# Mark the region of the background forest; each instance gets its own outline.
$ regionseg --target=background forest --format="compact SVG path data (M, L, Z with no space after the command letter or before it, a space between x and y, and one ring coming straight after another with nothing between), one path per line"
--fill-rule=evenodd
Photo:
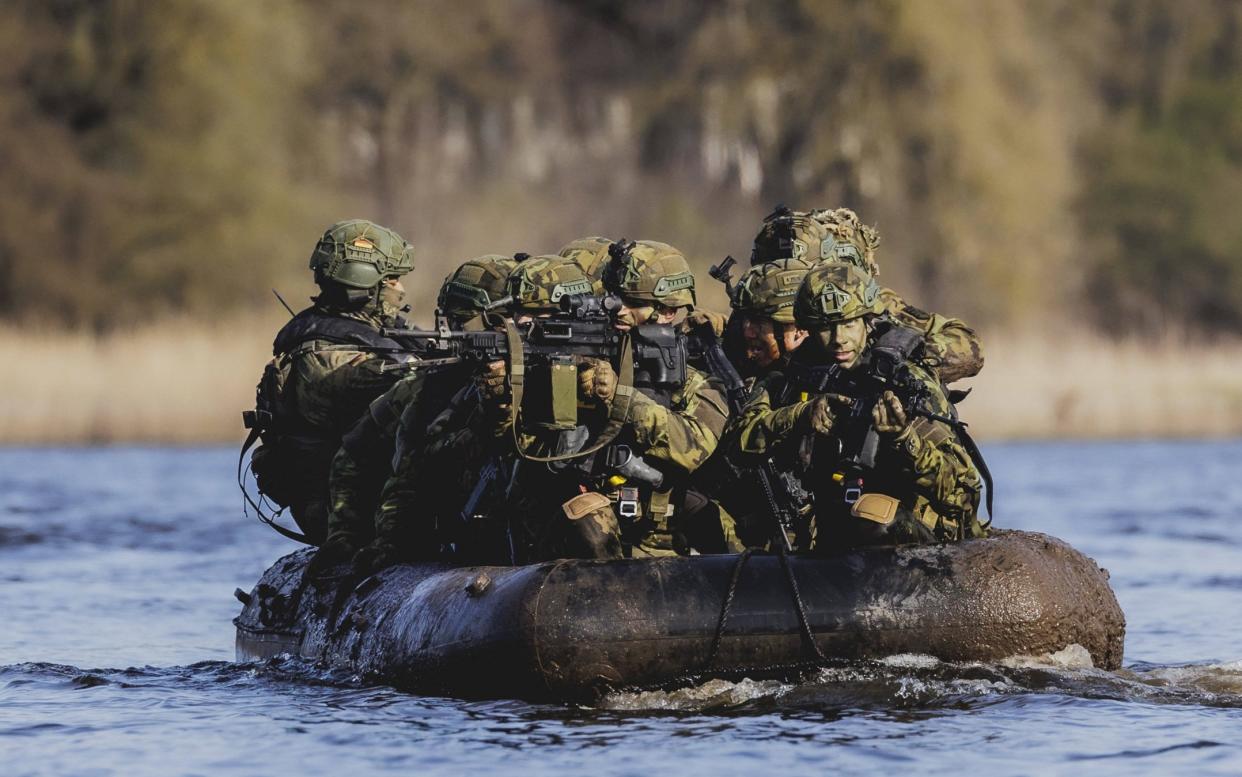
M416 245L412 300L425 320L441 278L458 262L480 253L551 252L573 238L593 234L665 240L683 248L701 270L730 252L744 260L762 217L779 201L801 208L849 205L881 230L883 280L922 307L965 318L983 333L994 380L980 414L1024 389L1030 397L1056 392L1039 414L998 434L1060 434L1091 417L1105 434L1242 431L1242 385L1233 366L1242 320L1242 99L1242 4L1223 0L1037 1L569 0L370 0L9 0L0 10L0 353L16 370L0 420L0 441L233 438L240 432L230 414L245 405L280 315L268 289L278 287L297 306L313 291L304 262L323 227L343 217L366 217L394 227ZM1104 423L1086 400L1096 388L1062 386L1078 367L1128 375L1146 357L1146 405ZM1161 394L1197 406L1195 418L1167 409Z

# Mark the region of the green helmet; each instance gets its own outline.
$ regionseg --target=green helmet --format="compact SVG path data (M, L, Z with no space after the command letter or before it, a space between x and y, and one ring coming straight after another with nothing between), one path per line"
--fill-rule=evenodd
M794 301L803 280L812 268L810 263L797 259L784 259L753 266L735 286L730 305L734 310L758 314L780 323L794 323Z
M559 256L571 259L581 267L588 276L593 279L600 279L610 257L608 250L613 241L607 238L595 236L582 238L568 243L557 252Z
M874 252L879 243L879 235L873 228L862 224L855 212L844 208L833 210L794 211L779 205L764 221L760 231L756 236L751 258L752 265L784 259L799 259L810 262L848 262L874 275L877 270L874 259Z
M455 318L468 318L482 313L485 308L505 296L507 277L518 264L517 259L501 255L490 254L467 260L447 277L441 287L437 301L437 307L442 313Z
M370 289L386 278L403 275L413 269L413 247L394 231L366 220L356 219L336 223L323 234L311 255L309 266L315 273L315 281L320 284L327 280L355 289Z
M506 294L513 299L512 308L515 312L538 313L559 310L560 300L567 295L576 294L593 295L596 291L595 285L578 264L572 260L554 255L532 257L520 263L509 275L506 284Z
M603 275L604 289L625 299L648 303L656 303L670 308L693 307L696 301L694 276L684 255L672 246L662 242L642 240L635 242L622 239L609 247L610 258Z
M872 277L853 265L845 262L834 262L817 266L808 273L799 288L794 303L794 318L799 327L809 330L821 330L832 324L850 320L869 314L878 314L882 312L882 304L879 297L880 289Z

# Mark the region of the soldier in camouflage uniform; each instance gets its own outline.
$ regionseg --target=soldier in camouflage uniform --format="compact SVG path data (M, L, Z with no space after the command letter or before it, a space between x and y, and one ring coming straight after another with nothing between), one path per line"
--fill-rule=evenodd
M397 314L405 292L398 278L413 269L412 248L398 233L367 220L348 220L333 225L321 236L308 263L321 290L313 305L294 316L275 337L272 359L258 388L257 412L247 415L248 424L264 441L252 456L252 466L260 490L276 503L289 506L295 520L309 541L318 545L325 537L328 512L328 469L343 434L366 409L368 404L406 373L415 356L400 352L396 343L380 335L381 328L403 325Z
M380 491L394 470L394 459L402 459L406 451L397 449L398 439L409 445L415 433L422 433L460 387L470 382L470 367L464 363L418 367L375 400L345 436L332 462L329 480L330 508L327 540L316 560L317 569L351 557L365 547L360 563L372 567L398 555L386 535L377 536L375 527ZM505 280L520 260L500 255L487 255L467 260L445 279L438 297L438 316L446 319L452 329L481 329L484 310L490 308L491 314L498 317L506 312L493 306L505 296Z
M804 377L814 368L833 366L831 387L854 385L849 379L870 374L878 347L903 340L901 328L879 317L884 310L880 287L868 275L851 264L836 262L819 266L807 275L796 296L794 313L797 324L812 334L784 372L774 372L758 380L745 409L730 425L726 443L740 461L752 456L770 458L782 469L796 471L814 497L815 514L814 549L823 552L859 544L913 542L960 539L984 534L976 518L981 487L979 476L953 427L944 421L954 414L938 380L916 360L904 356L909 382L922 397L908 408L892 389L879 395L861 427L849 417L852 405L862 397L809 391ZM878 450L862 471L854 455L860 427L878 440ZM905 342L918 342L917 333L906 329Z
M657 389L620 386L617 370L609 361L582 359L578 366L579 427L572 430L545 428L521 415L515 435L505 370L488 370L477 384L479 401L458 403L436 420L420 465L413 466L404 492L387 488L385 508L423 523L413 542L423 542L433 530L442 538L463 531L462 502L478 488L484 468L498 487L465 515L468 524L487 524L507 535L505 543L470 541L474 529L466 527L466 557L473 562L508 563L559 557L605 557L671 555L677 552L678 485L713 451L727 415L723 398L701 373L691 371L684 385L663 395ZM615 325L624 331L649 322L669 325L681 309L693 303L693 277L682 255L666 244L643 242L632 246L609 277L611 289L622 298ZM550 315L561 296L589 288L591 281L575 262L544 256L522 265L509 279L516 320ZM622 444L645 471L629 477L608 464ZM608 450L591 451L583 447L612 429Z
M781 260L801 260L810 264L837 261L849 263L876 277L880 274L874 254L881 238L875 228L862 224L856 213L846 208L794 211L781 206L768 216L755 240L751 259L752 265ZM908 304L891 289L880 288L880 304L892 319L903 325L920 331L927 342L922 363L946 384L978 374L984 365L981 344L975 332L959 320L927 312ZM732 354L737 354L736 340Z

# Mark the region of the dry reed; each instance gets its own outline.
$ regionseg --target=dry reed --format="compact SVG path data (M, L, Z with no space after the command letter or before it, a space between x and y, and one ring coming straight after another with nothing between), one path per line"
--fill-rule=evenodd
M208 324L184 321L100 337L84 334L0 330L0 360L7 366L0 406L0 444L91 444L132 442L174 444L235 442L243 436L238 412L253 405L253 392L279 319L255 318ZM981 439L1228 436L1242 434L1242 341L1186 345L1190 339L1112 341L1096 336L993 335L987 339L988 364L960 411Z

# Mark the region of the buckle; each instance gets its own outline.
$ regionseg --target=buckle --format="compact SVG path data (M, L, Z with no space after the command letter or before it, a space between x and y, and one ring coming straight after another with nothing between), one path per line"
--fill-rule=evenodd
M639 512L638 508L639 502L639 490L634 487L623 487L618 490L618 514L624 518L634 518L638 516Z

